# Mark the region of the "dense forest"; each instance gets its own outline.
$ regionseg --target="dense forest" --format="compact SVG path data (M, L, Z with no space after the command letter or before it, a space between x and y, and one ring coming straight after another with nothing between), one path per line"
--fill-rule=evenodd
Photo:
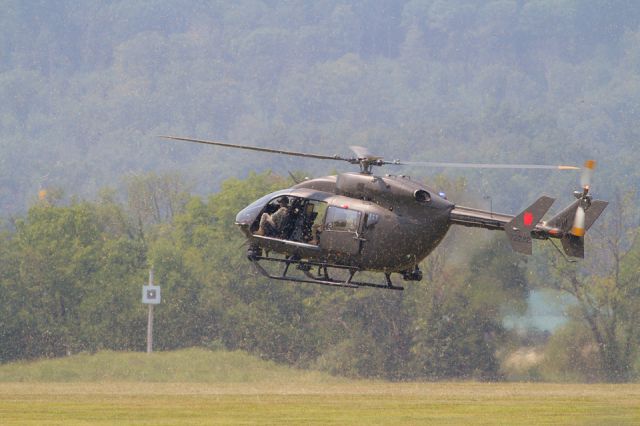
M168 298L158 309L159 346L164 349L196 345L245 349L269 359L349 375L398 379L456 377L619 381L637 379L640 369L638 324L640 289L637 188L640 184L640 8L634 0L421 0L223 1L143 0L132 2L0 0L0 200L3 218L0 275L0 361L106 349L142 349L144 310L139 303L140 289L152 264ZM545 244L528 259L512 254L501 238L474 231L453 232L423 266L428 279L402 293L335 291L270 283L252 275L243 256L241 235L233 227L235 212L269 190L289 185L287 171L313 177L347 169L312 161L233 152L158 139L164 133L326 154L348 154L349 145L362 145L392 160L578 164L590 157L598 161L593 194L612 203L588 240L587 261L571 265ZM543 193L568 202L579 181L573 173L438 170L407 167L383 172L402 172L444 187L455 201L511 213ZM504 327L504 317L524 312L530 290L548 287L568 296L568 320L551 337L531 330L522 334ZM544 359L530 368L514 355L529 347ZM461 238L474 243L455 246Z
M303 169L318 175L327 173L333 165L263 156L172 144L158 139L158 134L175 134L257 145L346 154L350 145L362 145L388 158L422 160L533 163L580 163L592 157L599 161L595 191L607 195L615 188L637 187L640 180L636 142L640 133L640 31L640 9L633 0L494 1L394 0L372 1L244 1L228 2L151 0L130 2L13 1L3 1L0 16L0 145L2 164L0 201L6 213L24 211L40 187L74 188L74 192L92 198L101 187L119 184L120 176L145 171L183 171L202 195L215 191L227 176L245 176L248 171ZM570 194L578 179L572 175L483 172L468 175L477 183L475 190L494 198L495 207L506 210L522 207L543 190L556 197ZM403 173L427 176L441 171L407 169Z

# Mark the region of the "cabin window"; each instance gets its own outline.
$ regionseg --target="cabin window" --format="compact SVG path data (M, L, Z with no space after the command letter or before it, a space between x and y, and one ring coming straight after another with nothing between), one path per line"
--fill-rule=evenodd
M325 225L326 230L336 231L357 232L361 216L361 212L333 206L330 206L327 210Z
M314 228L320 228L322 225L322 221L324 220L327 208L327 203L320 201L309 200L307 206L307 210L308 216Z
M319 237L322 227L322 222L324 218L327 207L327 203L325 202L312 200L307 200L303 207L299 208L301 213L297 215L297 219L296 226L291 238L292 240L317 245L319 241Z

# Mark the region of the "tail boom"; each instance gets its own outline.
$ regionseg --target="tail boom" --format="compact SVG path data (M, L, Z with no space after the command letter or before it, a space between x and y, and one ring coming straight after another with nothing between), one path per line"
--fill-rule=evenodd
M568 256L584 258L584 237L573 235L571 231L576 210L579 202L575 202L546 222L541 220L555 200L550 197L543 196L519 214L515 216L460 206L456 206L450 213L450 223L467 227L477 227L492 230L504 230L508 237L512 247L517 252L530 255L532 251L532 239L543 240L553 238L561 240L564 251ZM589 229L598 218L607 206L609 202L594 199L585 213L585 232Z

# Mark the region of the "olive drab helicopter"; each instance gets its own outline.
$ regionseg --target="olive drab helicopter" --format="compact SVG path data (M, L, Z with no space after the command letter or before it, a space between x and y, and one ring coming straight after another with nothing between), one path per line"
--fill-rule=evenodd
M383 157L372 155L363 147L351 147L354 157L329 156L171 136L161 136L167 139L255 151L326 160L345 161L360 167L360 171L304 180L291 187L266 195L252 203L237 214L236 223L248 239L247 257L261 274L271 279L345 287L372 287L399 290L404 288L391 282L391 274L398 274L406 281L419 281L423 278L418 264L435 249L445 236L451 225L458 225L504 231L513 249L519 253L532 254L532 240L559 239L566 256L584 258L584 235L608 205L607 201L593 200L589 190L595 164L591 159L582 167L581 190L573 193L577 200L546 222L541 220L553 203L553 198L542 196L522 212L515 216L455 205L445 195L402 175L377 176L372 173L373 166L396 165L414 165L452 167L579 170L576 166L518 165L385 161ZM384 274L383 283L358 279L366 271ZM278 273L270 273L262 264L279 264Z

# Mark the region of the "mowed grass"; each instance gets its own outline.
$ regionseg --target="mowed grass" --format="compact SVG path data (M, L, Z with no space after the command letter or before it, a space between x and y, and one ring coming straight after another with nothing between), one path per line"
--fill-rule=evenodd
M640 384L612 385L497 383L393 383L375 381L357 381L335 378L320 373L295 370L258 360L242 353L216 352L190 350L154 355L108 353L92 356L0 366L0 424L98 424L138 424L161 425L186 424L303 424L322 425L365 424L369 425L418 424L470 424L539 425L550 424L623 425L640 424ZM86 379L96 358L102 360L100 364L118 362L147 371L146 363L164 367L164 373L133 373L128 382L117 367L109 366L110 374L91 373L96 380ZM83 381L40 381L37 377L54 375L44 366L50 362L74 361L80 365L73 376ZM170 365L170 359L182 359L186 354L190 362L181 367ZM208 371L198 358L217 361ZM201 381L194 376L196 371L204 375Z

